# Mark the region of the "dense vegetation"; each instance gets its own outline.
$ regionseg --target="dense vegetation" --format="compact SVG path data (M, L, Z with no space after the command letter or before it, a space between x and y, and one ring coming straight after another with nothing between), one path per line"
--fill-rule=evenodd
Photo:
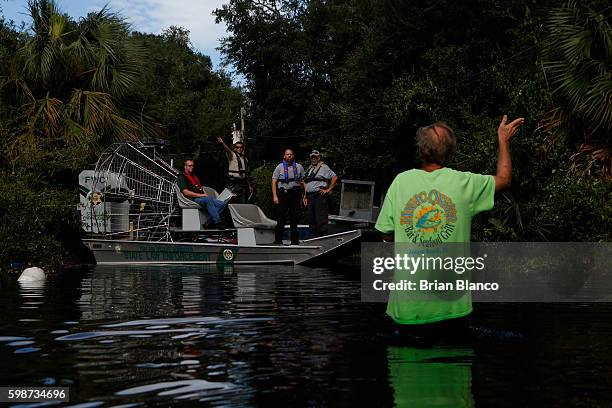
M226 59L246 81L244 89L235 88L226 74L213 71L210 58L192 50L187 30L172 26L159 35L132 32L122 18L106 8L77 21L62 13L52 0L29 0L32 26L21 30L0 17L0 228L2 268L14 261L59 262L78 246L76 177L110 141L126 139L161 138L171 141L178 160L188 155L210 158L202 168L211 184L219 187L224 160L221 154L210 155L216 136L227 134L242 105L247 109L248 145L258 184L257 200L268 202L266 169L280 158L283 147L294 146L299 160L306 160L308 150L315 147L342 177L375 180L382 192L397 172L418 165L413 140L416 128L442 119L451 125L459 137L459 151L452 166L461 170L494 172L496 153L495 129L502 114L526 117L527 124L513 142L514 182L510 191L498 197L496 208L475 221L474 240L610 241L612 218L612 58L611 6L604 0L564 3L530 0L490 1L310 0L232 0L215 14L229 29L221 47Z
M514 0L506 1L440 1L360 0L262 1L234 0L217 12L217 19L226 23L231 34L221 43L227 59L249 81L250 125L256 157L273 161L287 145L298 146L297 158L305 159L310 148L317 148L342 177L374 180L384 189L398 172L418 165L413 138L418 127L438 121L449 122L459 137L459 151L452 166L461 170L493 173L496 160L496 129L502 114L526 117L527 123L513 143L515 178L511 191L499 196L495 210L478 219L473 238L477 240L609 240L612 236L611 174L612 88L612 9L607 1L572 2Z
M57 263L79 252L79 217L76 211L79 172L94 163L100 151L113 141L163 137L184 152L195 152L207 141L230 129L232 121L242 105L242 96L225 74L213 72L210 58L193 51L187 31L172 26L160 35L133 33L121 17L106 8L77 21L60 11L55 2L48 0L30 0L27 5L33 24L25 30L18 30L9 22L0 19L0 207L1 236L0 261L2 269L12 262Z

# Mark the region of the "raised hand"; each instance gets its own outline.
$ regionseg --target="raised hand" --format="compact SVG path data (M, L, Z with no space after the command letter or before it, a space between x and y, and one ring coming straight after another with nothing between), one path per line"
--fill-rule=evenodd
M518 118L507 124L508 119L507 115L504 115L501 121L497 132L500 145L501 143L505 144L509 143L512 138L519 128L524 122L524 118Z

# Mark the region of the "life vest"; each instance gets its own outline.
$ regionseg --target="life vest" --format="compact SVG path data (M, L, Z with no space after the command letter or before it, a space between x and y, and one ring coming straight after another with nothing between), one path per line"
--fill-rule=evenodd
M239 155L232 151L232 157L229 162L228 171L228 177L233 178L246 178L249 171L247 158L243 155Z
M314 181L317 181L328 182L328 179L318 175L319 172L323 164L322 160L314 167L311 165L306 172L305 181L307 183Z
M196 175L194 174L191 175L186 172L182 173L193 187L195 189L201 192L203 191L203 188L201 183Z
M299 170L295 161L294 160L292 164L293 172L293 179L290 181L299 182L301 178L299 171ZM288 164L284 159L282 163L283 164L284 174L284 182L287 183L291 180L289 180L288 171Z

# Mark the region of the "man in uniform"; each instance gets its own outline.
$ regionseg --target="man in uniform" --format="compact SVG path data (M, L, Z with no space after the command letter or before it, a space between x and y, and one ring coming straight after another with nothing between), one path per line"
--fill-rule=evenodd
M223 211L225 205L223 201L218 200L206 194L201 183L194 172L194 162L191 158L184 162L184 172L177 177L177 184L183 195L199 204L202 207L206 209L213 223L213 228L224 228L219 214Z
M243 204L247 203L249 197L253 191L252 181L250 177L248 160L245 155L243 142L237 141L233 146L233 150L226 145L222 138L217 138L217 142L222 145L227 157L228 163L228 181L227 188L237 195L232 202Z
M375 228L383 233L386 241L440 245L446 243L470 242L472 218L478 213L489 210L494 206L494 193L510 186L511 172L510 140L524 122L523 117L508 123L505 114L497 130L499 148L496 176L457 171L446 167L456 147L456 139L451 127L439 122L417 130L417 144L422 167L398 174L389 188ZM397 291L390 291L386 313L396 322L399 333L441 333L452 327L454 331L468 329L463 318L472 312L471 296L467 295L438 301L424 300L401 300Z
M331 192L338 181L338 177L330 168L330 167L321 160L319 151L313 150L310 155L311 164L305 174L306 192L306 198L303 203L307 208L308 217L310 230L315 237L328 234L328 196Z
M277 224L275 232L275 244L282 244L282 240L284 232L284 226L289 213L291 245L299 245L298 221L301 201L305 199L304 168L294 160L294 153L292 149L285 149L283 162L278 165L273 172L272 177L272 189L273 201L277 209Z

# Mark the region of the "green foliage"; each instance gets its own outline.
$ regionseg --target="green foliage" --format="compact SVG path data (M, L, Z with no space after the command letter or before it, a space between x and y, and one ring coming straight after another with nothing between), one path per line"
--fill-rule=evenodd
M538 216L549 221L551 233L550 240L557 241L595 241L608 242L612 241L612 232L610 228L612 217L612 185L607 181L595 178L581 179L559 176L552 179L550 183L544 190L543 198L536 209Z
M159 123L164 139L168 140L175 150L182 153L175 157L179 161L189 157L196 159L199 174L207 185L221 189L227 167L226 158L216 141L216 137L226 137L232 129L232 123L237 121L244 99L239 89L232 86L230 80L225 74L212 71L212 65L209 57L196 52L190 47L189 32L179 27L171 27L159 35L134 33L133 38L149 51L147 63L143 65L144 73L136 92L135 100L139 101L144 111Z
M543 126L551 129L567 130L577 145L576 153L572 157L572 172L579 176L591 175L612 179L612 87L612 27L610 23L612 9L607 2L594 0L586 3L581 3L571 0L561 6L551 9L547 21L547 36L544 44L543 55L554 98L554 104Z
M124 19L105 8L77 21L62 13L53 0L30 0L28 5L33 24L28 31L20 31L0 18L0 208L2 220L0 231L0 263L4 266L13 261L35 262L41 265L59 262L67 256L74 258L79 251L79 232L75 210L78 196L74 191L77 174L96 159L99 151L113 141L156 137L162 133L177 147L192 157L211 149L211 139L230 133L231 122L236 120L242 100L241 92L233 87L225 74L212 72L209 57L193 52L189 44L188 31L171 26L162 36L131 33ZM222 172L227 163L220 153L217 163L200 161Z
M565 4L552 9L547 20L548 34L545 45L546 68L555 93L567 104L568 112L586 124L591 132L603 131L609 133L612 128L612 29L610 22L612 11L609 6L604 8L605 2L600 5L593 4L587 5L571 0ZM599 10L606 10L602 14Z
M268 217L273 218L275 217L275 210L273 200L271 185L271 175L276 166L276 163L270 163L264 162L259 167L252 169L251 175L252 174L254 189L254 196L252 201L260 207Z
M426 3L389 0L315 1L266 0L258 2L233 0L216 12L217 19L227 24L230 34L221 44L227 58L248 81L251 140L257 142L256 157L276 161L285 145L297 145L298 161L312 148L322 151L324 158L342 177L374 180L384 189L398 172L418 165L413 138L418 127L442 120L452 126L458 137L458 152L451 166L460 170L494 174L497 152L495 131L503 113L528 120L513 142L514 182L509 192L498 197L495 210L476 220L473 238L495 240L548 240L580 238L597 240L607 235L606 223L594 223L589 238L575 225L574 235L558 228L550 210L543 206L551 200L561 200L566 211L587 217L571 194L577 193L571 182L594 193L591 218L611 221L603 206L606 182L596 188L587 171L577 172L569 164L575 151L576 136L583 137L584 129L552 128L544 115L552 105L541 61L541 49L549 45L560 51L563 47L542 42L544 22L549 21L549 7L558 5L555 1L537 2L530 0ZM563 46L575 46L582 61L589 58L609 63L607 19L590 11L584 22L599 37L588 40L599 44L588 51L583 40ZM612 150L603 145L582 147L595 157L612 157ZM598 99L589 108L594 111L606 111L612 103ZM576 6L580 12L604 9L605 5L595 0L589 6ZM594 95L585 88L577 93L586 100ZM608 81L599 87L601 97L606 96ZM600 75L610 75L600 64ZM550 185L555 185L555 194L549 195ZM583 69L573 61L572 69Z
M75 194L60 187L75 184L75 174L94 158L97 150L114 140L163 135L181 154L174 158L195 157L205 184L221 187L227 163L215 137L227 135L243 104L247 109L247 142L256 191L255 200L269 217L274 214L269 178L285 147L294 147L301 163L313 147L322 152L324 160L342 177L374 180L382 191L398 172L418 165L413 137L417 128L443 119L458 135L458 151L452 167L466 171L494 173L497 150L495 130L503 113L528 120L513 142L513 186L497 199L494 210L475 219L474 240L610 240L611 183L600 177L612 174L610 65L612 45L608 2L598 0L562 5L552 0L467 1L333 0L231 0L216 12L218 21L226 24L230 33L221 44L227 60L248 81L245 89L234 88L227 74L214 72L209 57L193 51L187 30L172 26L161 35L130 33L124 20L106 8L77 22L61 12L52 0L29 0L32 28L24 33L0 19L0 218L1 262L58 260L76 248Z
M179 151L196 153L201 149L217 149L215 139L220 136L225 136L230 133L232 124L237 120L243 100L239 89L232 87L230 79L222 73L213 72L211 62L209 57L193 51L190 45L189 32L179 27L171 27L159 35L135 33L133 38L149 51L149 57L144 67L143 79L138 86L137 95L147 113L156 118L162 129L165 138L171 142Z
M0 269L7 270L12 262L56 266L69 255L75 256L80 243L79 232L80 220L77 214L74 196L74 190L65 190L47 187L43 188L24 177L15 176L0 172L0 236L3 243L0 247Z
M61 13L53 0L29 0L28 7L32 20L31 33L20 43L10 61L7 75L0 82L1 98L13 107L7 118L8 135L3 141L5 157L10 161L13 170L48 177L67 169L80 169L92 158L98 144L121 139L134 139L153 128L144 125L142 120L135 122L127 100L140 76L140 65L145 55L143 49L129 38L127 25L121 18L105 9L89 15L77 23Z

